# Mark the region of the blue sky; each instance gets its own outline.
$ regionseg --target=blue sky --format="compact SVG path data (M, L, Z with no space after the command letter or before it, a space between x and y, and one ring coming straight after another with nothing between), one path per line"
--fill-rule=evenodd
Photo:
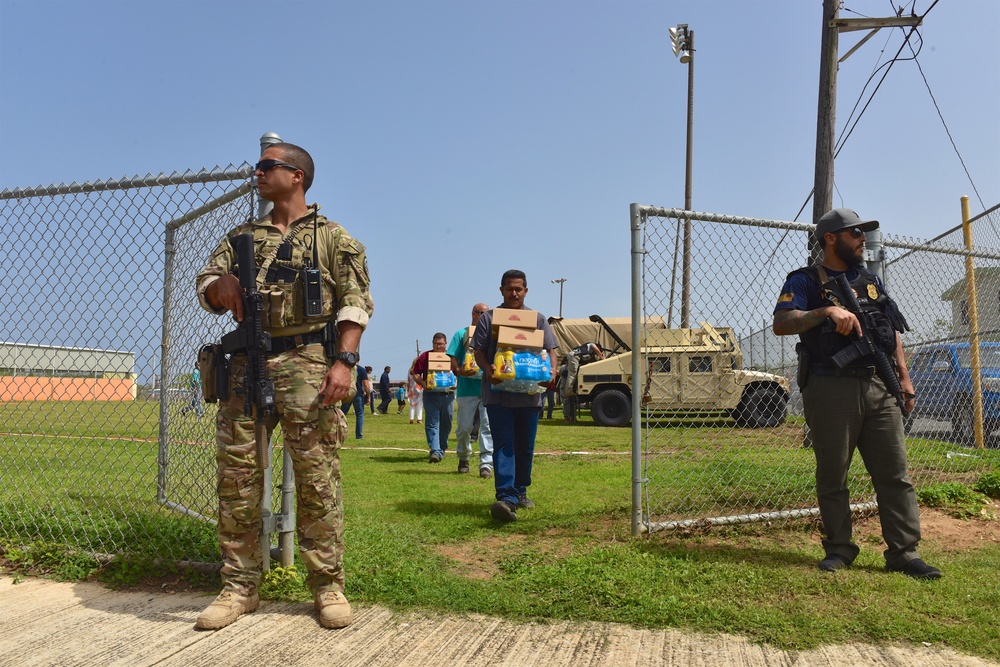
M687 68L672 55L666 28L688 22L696 36L693 198L694 210L792 221L812 188L822 0L586 1L228 2L224 1L0 2L0 189L226 166L256 159L259 136L271 130L311 151L318 165L311 198L368 246L376 311L361 351L368 364L393 366L395 380L412 358L417 339L426 350L435 331L450 333L466 324L473 302L499 303L498 280L505 268L520 267L529 275L528 305L553 316L558 311L559 287L549 281L565 277L563 314L568 317L629 314L629 203L683 207ZM914 62L896 62L837 159L835 203L880 220L886 233L930 238L960 222L960 196L971 196L973 214L983 210ZM986 208L1000 201L1000 2L994 0L940 0L924 20L919 64ZM903 32L884 29L841 65L838 90L838 132L873 71L897 52ZM842 17L894 15L889 1L853 0ZM864 33L841 34L842 54ZM914 10L923 14L934 0L918 0Z

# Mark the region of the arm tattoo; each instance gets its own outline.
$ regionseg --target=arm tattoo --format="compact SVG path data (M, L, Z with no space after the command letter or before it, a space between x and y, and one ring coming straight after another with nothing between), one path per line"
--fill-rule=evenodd
M787 309L776 312L773 321L773 332L778 335L788 335L799 334L809 330L820 324L827 318L821 313L821 309L807 311Z

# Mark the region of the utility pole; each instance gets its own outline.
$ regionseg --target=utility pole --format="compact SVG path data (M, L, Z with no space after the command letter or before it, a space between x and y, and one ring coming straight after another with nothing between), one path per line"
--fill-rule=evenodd
M836 139L836 93L839 64L851 55L883 27L915 27L921 24L922 16L879 18L840 19L839 8L842 0L823 0L823 21L820 68L813 198L814 202L812 223L817 223L820 217L833 208L834 158ZM870 29L868 33L838 61L839 33ZM808 243L809 264L819 261L822 250L817 240L811 234Z
M551 283L555 284L558 283L560 289L559 308L559 312L558 316L561 320L562 316L563 300L563 286L567 279L566 278L552 279Z
M685 210L691 210L692 201L693 112L694 56L693 31L685 24L681 24L668 30L674 55L679 57L680 62L688 66L686 141L685 202ZM682 282L681 293L681 328L690 328L690 300L692 229L690 218L684 221L683 236Z
M839 30L834 23L839 17L839 7L842 0L823 0L823 21L819 83L813 201L814 201L812 223L816 224L821 216L832 209L834 174L834 154L836 127L836 91L838 66L837 57L839 46ZM810 235L808 243L809 265L819 262L822 248L814 235Z

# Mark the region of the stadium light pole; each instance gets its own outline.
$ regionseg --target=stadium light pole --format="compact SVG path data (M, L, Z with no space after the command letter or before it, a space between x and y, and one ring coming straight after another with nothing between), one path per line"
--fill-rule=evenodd
M680 24L668 30L674 55L678 57L681 63L688 65L686 152L685 185L685 210L691 210L692 202L693 109L694 57L694 48L693 31L685 24ZM690 328L690 299L692 232L690 218L684 221L683 242L681 328Z
M551 283L555 284L558 283L560 291L559 306L559 312L558 316L561 320L562 316L563 300L563 286L567 279L566 278L552 279Z

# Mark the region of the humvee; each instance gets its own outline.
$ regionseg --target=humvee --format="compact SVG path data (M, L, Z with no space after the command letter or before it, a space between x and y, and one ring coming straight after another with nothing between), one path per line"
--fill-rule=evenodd
M632 351L624 339L631 336L629 318L615 318L610 323L593 314L589 320L550 320L563 354L582 342L598 342L605 350L605 358L580 366L576 378L569 378L568 382L580 405L589 405L594 422L603 426L625 426L631 421L632 386L641 389L640 399L644 409L660 413L681 412L709 416L713 413L733 418L739 426L758 428L775 426L785 422L790 391L789 381L783 376L742 368L742 355L732 329L724 327L716 328L703 321L700 328L666 328L661 319L647 320L640 367L645 371L637 383L632 381ZM585 322L600 324L600 330L588 331Z

